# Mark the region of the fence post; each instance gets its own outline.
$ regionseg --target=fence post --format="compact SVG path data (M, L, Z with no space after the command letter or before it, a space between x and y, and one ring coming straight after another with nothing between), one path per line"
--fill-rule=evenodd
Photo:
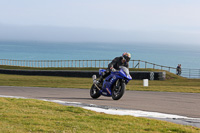
M145 60L145 70L147 67L147 62Z
M138 60L138 68L140 68L140 60Z
M101 66L100 60L99 59L99 69Z
M153 64L153 69L155 69L155 64Z

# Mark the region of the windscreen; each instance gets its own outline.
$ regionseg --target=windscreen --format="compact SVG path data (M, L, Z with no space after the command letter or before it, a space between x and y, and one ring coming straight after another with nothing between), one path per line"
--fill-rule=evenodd
M129 75L129 69L123 66L120 66L120 68L124 71L126 75Z

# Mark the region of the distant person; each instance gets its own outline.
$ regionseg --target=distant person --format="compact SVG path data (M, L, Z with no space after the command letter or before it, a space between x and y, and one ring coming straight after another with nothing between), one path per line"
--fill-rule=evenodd
M176 69L176 73L178 76L179 72L179 67L180 69L179 63Z
M181 75L182 69L181 70L181 65L180 63L179 74L180 75Z
M177 75L181 75L181 64L178 64L176 71L177 71Z

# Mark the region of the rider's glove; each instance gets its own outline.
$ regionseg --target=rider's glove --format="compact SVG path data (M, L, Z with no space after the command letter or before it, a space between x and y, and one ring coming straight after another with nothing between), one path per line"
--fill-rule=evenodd
M116 69L112 67L109 69L113 72L117 71L116 70Z

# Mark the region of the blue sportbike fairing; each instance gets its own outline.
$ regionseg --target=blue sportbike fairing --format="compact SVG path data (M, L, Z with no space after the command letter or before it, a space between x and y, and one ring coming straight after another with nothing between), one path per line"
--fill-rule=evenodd
M126 85L131 79L132 81L132 77L130 76L128 68L121 66L119 71L111 72L111 74L105 78L104 82L103 80L103 85L101 91L100 89L101 95L108 96L112 96L112 92L113 94L112 89L114 85L115 85L118 80L122 80ZM99 73L101 75L103 75L101 74L107 70L101 69L100 68Z

